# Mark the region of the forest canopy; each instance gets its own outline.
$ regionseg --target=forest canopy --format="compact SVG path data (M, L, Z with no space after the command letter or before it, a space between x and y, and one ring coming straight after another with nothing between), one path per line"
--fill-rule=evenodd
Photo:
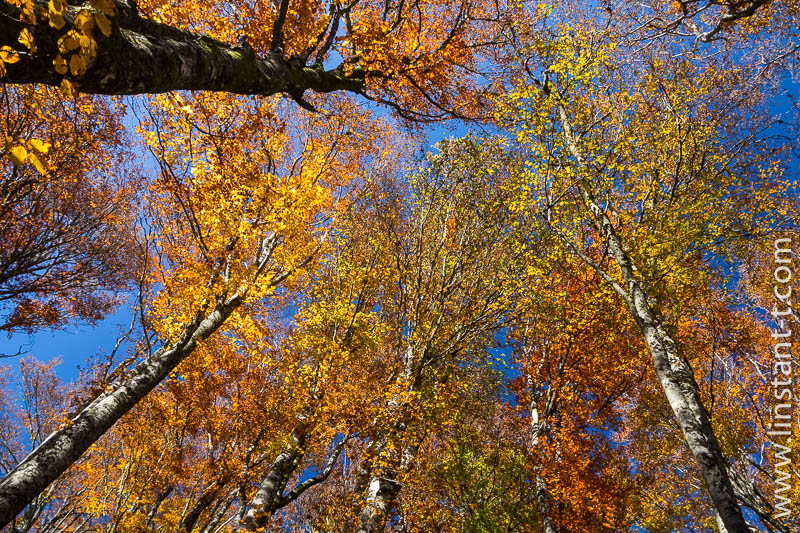
M800 221L798 178L800 3L795 0L560 1L474 0L6 0L0 3L0 328L0 530L11 533L324 531L341 532L796 532L800 526L800 417L792 340L800 321L792 306ZM113 318L125 317L126 327L97 353L43 353L32 340L55 330L99 332ZM66 379L59 355L82 369ZM30 351L15 341L32 339Z

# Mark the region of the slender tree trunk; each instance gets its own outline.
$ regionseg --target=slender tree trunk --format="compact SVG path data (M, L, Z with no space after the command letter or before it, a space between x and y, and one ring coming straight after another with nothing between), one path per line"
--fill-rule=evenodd
M304 453L307 431L304 417L291 434L290 439L283 451L278 455L268 470L260 486L250 503L250 507L241 521L239 531L255 531L266 526L267 522L274 511L284 505L282 498L288 482L295 470Z
M237 294L230 298L218 301L212 312L205 317L199 316L190 324L181 339L176 343L158 350L152 359L141 363L111 391L101 394L66 424L53 433L14 469L0 481L0 528L4 527L42 491L71 465L118 420L155 387L173 370L194 351L198 343L215 332L241 303L241 297Z
M550 497L544 480L538 473L535 480L536 484L536 493L537 507L542 523L542 529L543 533L557 533L554 521L551 514Z
M218 481L211 484L212 485L202 492L196 503L183 519L180 528L187 533L191 533L194 529L202 513L213 504L224 485Z
M402 455L397 447L393 448L388 446L388 441L383 441L380 447L378 463L391 465L387 468L380 470L377 475L373 474L369 479L369 483L366 488L366 496L364 505L360 512L357 533L376 533L384 531L386 522L395 499L399 493L401 486L397 480L399 473L403 471L414 458L419 449L419 444L413 444L402 447ZM405 422L399 422L395 427L395 431L399 434L404 433L407 427Z
M154 502L152 508L148 514L145 523L145 528L150 528L153 521L156 517L159 509L161 505L167 497L171 494L175 487L174 485L170 485L169 487L162 491L158 493Z
M531 450L538 446L540 437L548 432L549 424L549 417L555 405L555 396L552 390L548 391L548 398L543 417L539 417L539 410L536 397L534 393L534 381L532 376L529 372L525 377L531 393L530 407L531 421ZM540 463L536 468L535 480L537 509L541 519L543 533L558 533L551 512L551 498L545 481L541 474L542 466ZM563 370L563 362L559 366L559 375Z
M610 254L619 267L628 286L629 308L643 334L652 357L656 373L672 410L681 428L688 446L699 466L716 513L729 533L747 533L749 529L738 504L732 484L727 471L727 465L712 427L710 417L701 399L699 388L690 365L679 355L676 342L653 312L646 293L639 283L632 264L607 217L604 213L600 218L601 225L604 229Z
M689 364L679 356L677 344L658 318L638 277L632 261L624 247L621 238L605 212L596 202L586 176L591 176L593 170L586 160L572 131L565 107L559 102L558 110L569 151L577 161L580 171L584 173L584 179L579 185L580 192L603 239L610 256L620 270L626 287L615 286L641 330L653 360L655 371L669 404L682 431L686 442L699 467L715 510L728 533L748 533L749 529L738 503L727 469L727 465L713 430L708 412L702 402L698 385Z
M648 296L641 286L632 264L626 253L607 216L603 212L599 219L610 254L621 271L627 284L629 308L641 330L652 357L656 373L672 410L680 426L690 450L698 464L716 512L727 529L727 533L747 533L749 529L737 501L727 470L727 465L712 427L710 417L701 399L699 388L690 365L679 355L676 342L656 316L649 302ZM596 213L601 212L595 203L591 208Z
M390 447L388 439L384 439L376 446L377 452L377 462L389 466L375 473L373 468L362 471L363 479L361 487L365 495L364 503L359 514L358 524L354 531L358 533L375 533L384 531L386 521L395 499L399 493L401 487L397 480L399 473L403 471L414 458L419 448L419 444L414 444L402 447L402 454L397 447ZM406 429L406 422L398 422L393 430L398 434L404 433ZM353 526L351 522L344 530L348 532L353 531Z
M106 38L97 30L94 35L98 45L97 54L82 76L60 75L52 64L58 52L58 40L63 32L45 23L28 26L20 21L20 9L9 2L0 2L0 44L21 51L19 61L7 65L7 74L2 82L14 84L39 83L58 86L65 78L73 81L80 92L99 94L128 94L159 93L174 90L201 90L264 95L283 93L299 96L306 90L329 92L342 90L360 92L364 86L363 74L359 70L346 74L342 68L326 70L320 65L308 65L297 59L285 59L282 49L267 53L260 57L244 41L236 46L142 18L131 0L117 1L117 12L112 18L112 34ZM37 54L30 54L17 40L22 28L31 30L38 49ZM70 24L83 5L69 5L65 19ZM46 2L36 1L36 5L46 8Z
M543 533L558 533L551 512L551 498L545 481L541 474L542 466L540 463L536 468L535 480L537 509L542 522L542 529ZM531 403L531 448L535 448L539 442L539 438L543 433L547 431L548 423L547 418L550 412L549 408L545 410L545 421L540 421L539 416L539 412L536 400L532 398ZM529 383L533 382L528 375L528 379Z
M388 469L378 471L378 475L372 475L366 488L366 497L364 505L360 513L357 533L374 533L383 532L387 518L396 497L400 490L400 485L397 481L398 473L409 464L419 449L419 444L405 445L390 447L388 437L378 445L378 457L384 457L377 462L391 465ZM405 368L403 374L403 379L411 382L410 391L417 391L421 385L421 372L413 350L410 345L405 353ZM408 428L408 420L405 415L401 414L400 419L392 427L391 433L400 436L404 435ZM388 404L395 409L403 410L403 400L396 397Z
M359 526L356 533L381 533L384 531L387 517L395 498L399 492L400 485L393 479L385 477L373 477L367 489L367 495L365 505L360 515Z
M236 492L235 490L230 493L228 497L214 512L210 520L202 530L202 533L210 533L214 531L222 520L230 507L236 499Z

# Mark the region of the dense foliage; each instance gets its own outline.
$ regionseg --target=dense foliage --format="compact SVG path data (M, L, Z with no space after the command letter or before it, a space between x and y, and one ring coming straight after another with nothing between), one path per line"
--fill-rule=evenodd
M601 2L446 0L191 0L9 0L0 11L0 331L16 336L92 324L117 313L131 318L130 328L100 354L86 354L80 379L65 384L52 354L3 353L20 359L0 371L0 529L11 532L266 531L430 532L798 531L800 476L790 460L800 449L791 338L800 321L791 306L800 214L796 160L800 109L797 104L800 4L794 0Z

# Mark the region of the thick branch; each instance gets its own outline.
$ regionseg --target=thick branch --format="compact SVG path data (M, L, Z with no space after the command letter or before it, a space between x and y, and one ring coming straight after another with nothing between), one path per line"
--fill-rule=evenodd
M359 70L346 74L343 67L327 70L318 65L309 66L297 58L285 58L279 49L259 57L248 45L236 46L142 18L134 8L121 1L113 21L112 35L107 38L95 31L99 51L83 76L63 76L54 70L53 61L58 51L57 42L70 26L70 22L82 7L70 6L65 29L55 30L44 22L31 27L19 21L19 8L3 1L0 5L0 46L9 46L19 51L20 61L7 65L7 75L3 81L16 84L39 83L58 86L65 77L73 81L80 92L98 94L129 94L158 93L176 90L220 91L252 95L270 95L279 93L300 94L307 90L323 93L338 91L361 92L364 86L363 73ZM30 54L17 40L22 29L27 27L33 34L38 50L36 54Z

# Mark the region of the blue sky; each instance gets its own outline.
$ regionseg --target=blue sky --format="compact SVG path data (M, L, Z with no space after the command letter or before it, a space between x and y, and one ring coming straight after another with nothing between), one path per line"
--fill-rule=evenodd
M129 328L131 317L131 310L129 306L122 306L118 311L95 325L84 324L74 325L62 330L47 330L38 332L32 335L20 334L0 337L0 354L14 354L22 350L22 356L0 359L0 365L17 368L20 357L31 356L41 361L49 361L54 358L61 358L62 362L56 369L60 378L66 381L73 381L79 376L79 366L84 366L91 357L99 353L107 353L112 350L118 337Z

